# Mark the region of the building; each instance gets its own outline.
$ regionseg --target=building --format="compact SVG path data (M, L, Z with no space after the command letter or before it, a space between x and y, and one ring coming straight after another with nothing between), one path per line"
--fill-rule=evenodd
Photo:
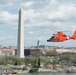
M37 48L39 48L40 41L38 39L37 44Z
M68 49L64 48L62 49L61 47L60 49L56 49L57 52L59 53L70 52L76 52L76 49Z
M25 57L28 56L33 56L33 52L34 54L34 55L38 53L40 53L40 49L25 49L24 52Z
M16 49L14 48L0 48L0 56L11 56L9 55L15 56L16 55L15 52Z

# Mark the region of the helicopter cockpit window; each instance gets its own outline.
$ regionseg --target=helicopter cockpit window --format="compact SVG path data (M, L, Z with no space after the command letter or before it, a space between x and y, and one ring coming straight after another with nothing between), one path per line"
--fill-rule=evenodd
M50 39L52 39L50 40L54 39L55 36L52 36Z

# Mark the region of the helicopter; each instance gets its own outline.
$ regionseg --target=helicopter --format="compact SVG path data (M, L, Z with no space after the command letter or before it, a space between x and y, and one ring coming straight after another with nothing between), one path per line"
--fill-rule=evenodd
M76 40L76 30L75 30L73 35L72 36L68 36L66 35L62 32L57 32L56 34L52 34L54 35L49 39L48 38L47 42L63 42L70 39Z

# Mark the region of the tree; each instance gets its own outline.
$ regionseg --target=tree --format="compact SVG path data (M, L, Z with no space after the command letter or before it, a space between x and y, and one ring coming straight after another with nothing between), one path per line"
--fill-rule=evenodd
M38 67L40 67L40 57L38 60Z
M54 50L55 51L50 51L45 54L48 56L56 56L57 54L58 53Z

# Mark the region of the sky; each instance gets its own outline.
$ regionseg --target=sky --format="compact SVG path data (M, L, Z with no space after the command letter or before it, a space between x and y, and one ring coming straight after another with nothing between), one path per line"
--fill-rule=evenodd
M37 45L37 41L40 40L40 45L54 46L67 47L76 47L76 41L74 40L68 40L64 42L58 42L60 43L56 42L57 43L51 42L47 42L47 38L48 40L52 35L58 31L65 31L67 32L63 32L67 35L73 35L74 30L76 30L76 0L0 0L0 45L5 46L17 46L18 27L18 19L19 11L20 7L23 8L24 12L24 26L25 28L24 33L25 37L24 41L25 46L35 46Z

